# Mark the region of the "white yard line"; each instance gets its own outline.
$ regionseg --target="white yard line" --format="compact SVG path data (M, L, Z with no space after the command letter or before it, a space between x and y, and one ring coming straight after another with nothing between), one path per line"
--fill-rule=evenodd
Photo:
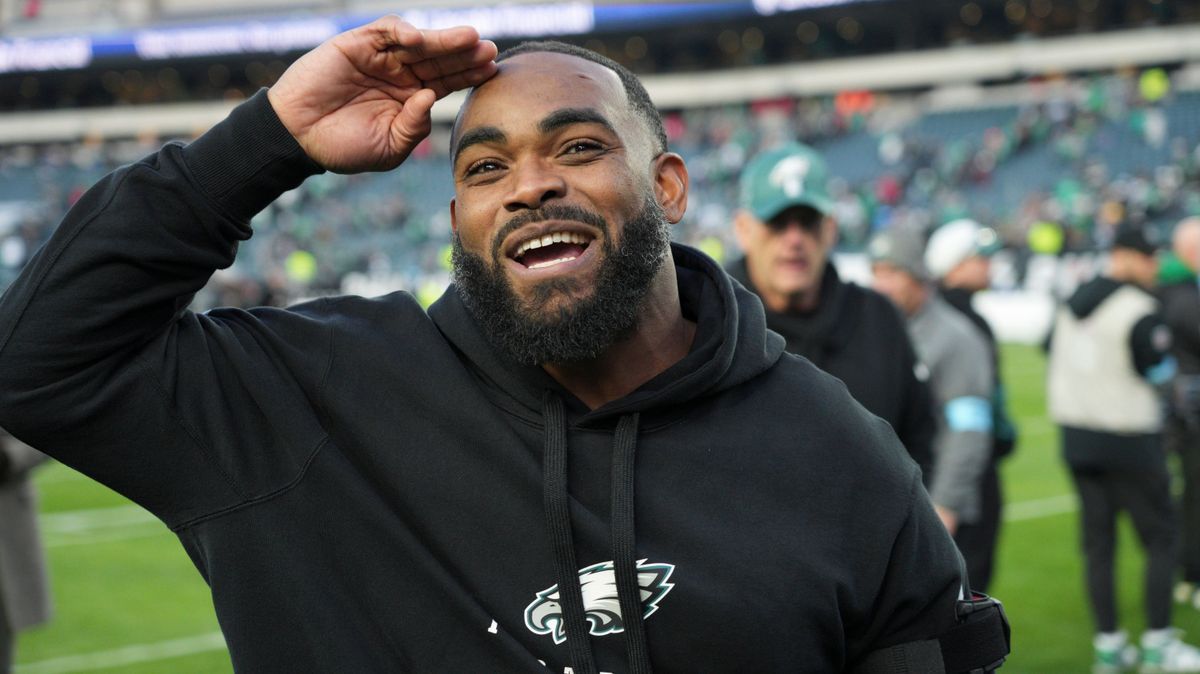
M65 674L121 667L227 649L220 631L189 637L146 644L136 644L110 650L54 658L16 666L14 674Z
M1025 521L1074 512L1078 509L1077 497L1073 494L1065 494L1051 497L1010 503L1005 505L1003 518L1005 522L1012 522Z
M48 534L67 534L88 533L99 529L118 528L160 521L140 506L130 504L120 506L48 513L42 514L40 520L42 530Z
M46 537L43 545L47 548L52 549L85 545L97 545L143 538L148 538L170 534L169 530L162 526L143 526L114 530L98 534L88 534L65 537Z

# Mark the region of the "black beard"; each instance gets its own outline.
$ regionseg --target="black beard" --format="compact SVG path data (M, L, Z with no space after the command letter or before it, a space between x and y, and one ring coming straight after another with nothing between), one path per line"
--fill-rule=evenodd
M498 232L491 250L493 265L486 264L483 257L465 250L457 234L452 241L453 280L461 299L492 344L517 362L528 365L583 362L595 359L615 343L635 332L641 307L652 282L668 255L671 230L660 205L648 194L641 211L626 223L620 245L613 246L610 225L600 216L576 207L552 205L514 217ZM573 294L580 286L576 279L566 278L540 283L526 301L518 297L502 270L499 245L505 235L520 226L549 219L584 222L600 228L603 236L589 245L601 245L604 255L592 295L554 310L544 308L557 294Z

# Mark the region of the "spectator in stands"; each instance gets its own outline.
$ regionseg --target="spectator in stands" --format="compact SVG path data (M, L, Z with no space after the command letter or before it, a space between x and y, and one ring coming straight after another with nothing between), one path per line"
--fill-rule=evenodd
M843 281L829 258L838 239L838 224L832 215L833 203L826 189L828 174L823 159L809 146L792 143L756 156L745 168L740 179L740 207L735 216L735 232L744 256L728 267L732 276L760 297L766 310L768 327L784 336L788 351L806 357L822 369L841 379L855 398L869 410L890 423L909 452L927 474L930 468L930 447L936 428L927 387L915 374L916 358L902 317L889 300L874 291Z
M37 499L30 478L31 470L48 458L0 429L0 674L11 672L17 633L47 621L51 612L46 567L37 527Z
M1191 672L1200 670L1200 651L1182 642L1171 624L1171 597L1178 538L1162 436L1163 420L1161 401L1155 386L1166 382L1173 372L1169 328L1161 319L1159 303L1150 292L1158 269L1156 246L1143 228L1124 226L1118 230L1111 248L1108 272L1082 285L1057 312L1048 344L1048 412L1061 429L1062 451L1079 496L1088 593L1097 632L1094 639L1095 672L1116 672L1137 662L1137 650L1119 628L1113 568L1115 553L1117 513L1128 511L1147 556L1144 591L1147 628L1140 639L1142 672Z
M1173 253L1185 272L1182 278L1160 289L1163 316L1172 333L1172 354L1178 366L1178 370L1169 388L1169 415L1164 429L1168 452L1173 451L1179 456L1183 475L1183 490L1180 512L1181 551L1180 555L1182 578L1176 586L1175 599L1200 609L1200 289L1196 272L1200 267L1200 218L1191 217L1177 223L1172 238Z
M998 246L995 231L967 218L944 224L933 232L926 247L924 259L926 268L937 285L940 296L969 319L987 339L995 385L990 399L992 418L990 460L981 482L981 514L977 523L960 526L956 540L970 564L968 568L973 588L986 592L992 576L995 548L1001 523L1002 503L997 461L1011 452L1015 443L1015 429L1007 413L1005 395L1000 375L998 347L990 325L971 305L974 294L990 287L990 255Z
M783 339L767 330L760 303L711 260L668 239L687 206L688 174L681 157L667 150L661 119L636 76L603 56L561 43L527 43L494 62L496 47L468 28L420 31L392 15L339 35L298 59L277 82L188 146L173 145L100 181L82 198L0 302L0 422L139 502L171 525L208 581L236 670L258 672L681 671L844 671L875 660L922 672L973 670L1007 653L998 606L963 596L959 560L893 430L853 401L839 382L783 349ZM453 132L454 285L426 313L409 294L329 298L292 308L187 312L187 301L215 270L231 264L256 212L315 173L396 169L430 130L430 110L438 97L471 86ZM994 649L953 647L959 615L986 618Z
M932 395L937 427L934 443L930 494L944 525L956 539L964 525L977 525L983 516L982 480L991 460L990 448L992 427L991 397L994 386L994 376L985 337L969 320L946 303L933 286L923 262L925 243L918 231L901 228L891 228L878 233L868 244L875 289L891 299L907 318L907 325L919 362L919 370L926 378ZM980 566L980 550L960 547L969 569Z

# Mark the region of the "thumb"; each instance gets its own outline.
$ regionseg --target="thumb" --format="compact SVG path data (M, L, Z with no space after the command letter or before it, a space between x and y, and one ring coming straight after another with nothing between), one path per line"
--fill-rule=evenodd
M392 138L397 150L405 154L412 150L414 146L431 131L431 110L436 100L436 93L430 89L421 89L409 97L405 102L401 111L393 121L391 129Z

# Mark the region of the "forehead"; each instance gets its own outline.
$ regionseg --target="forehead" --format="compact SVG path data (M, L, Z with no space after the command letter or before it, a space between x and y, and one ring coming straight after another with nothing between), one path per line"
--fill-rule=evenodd
M531 52L501 61L497 75L475 88L465 103L460 118L460 131L481 126L494 126L502 130L535 124L547 114L556 110L570 108L591 108L604 115L619 129L630 121L630 107L622 84L616 73L599 64L571 55L549 52Z

